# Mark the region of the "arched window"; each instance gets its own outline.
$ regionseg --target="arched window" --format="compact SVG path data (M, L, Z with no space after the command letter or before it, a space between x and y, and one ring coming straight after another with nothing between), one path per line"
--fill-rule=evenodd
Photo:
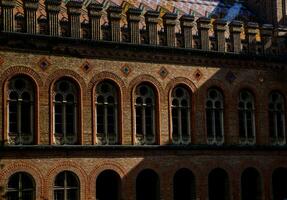
M8 103L7 107L8 111L8 143L17 145L22 144L33 144L34 140L34 118L35 120L34 113L34 101L35 95L34 88L32 82L24 77L18 76L20 77L15 77L10 80L8 84L8 93L7 97Z
M28 174L24 172L19 172L15 174L14 174L9 178L7 192L7 200L34 200L36 199L35 194L35 182L33 178Z
M173 180L173 188L174 200L196 200L196 194L195 181L195 177L193 173L190 170L186 169L179 169L175 174Z
M73 172L67 171L63 171L56 176L54 184L54 200L71 200L71 199L75 200L79 200L80 198L80 186L78 178Z
M78 98L77 88L74 83L67 79L63 79L56 82L54 86L53 96L54 106L54 140L55 144L75 144L77 141L77 124L78 108L77 110Z
M207 93L206 110L206 120L207 132L208 142L211 143L222 144L224 140L224 132L223 115L224 107L223 96L221 92L217 89L215 88L210 88Z
M282 200L287 199L287 169L285 168L279 168L275 170L274 171L272 177L272 183L273 199L276 200Z
M172 96L171 101L172 124L172 137L173 143L177 144L182 143L186 144L190 142L191 138L190 110L191 110L190 102L191 102L190 96L188 90L183 87L179 86L175 88L174 88L171 95Z
M99 144L114 144L118 143L118 95L116 87L112 84L109 82L105 81L97 85L96 90L96 111L97 139Z
M138 85L135 91L135 104L136 126L136 143L141 144L153 144L156 142L155 129L156 125L155 124L155 95L153 90L150 86L145 84Z
M253 168L249 168L243 171L241 178L241 199L244 200L258 200L262 199L261 179L259 174L257 170Z
M150 169L146 169L139 173L138 177L137 175L136 184L136 200L159 200L160 198L160 181L158 176L157 173Z
M240 142L243 144L254 144L255 142L255 121L254 110L255 112L254 100L253 95L249 92L250 91L244 90L240 92L239 97L238 107L239 123L239 130Z
M120 200L120 187L121 179L120 177L115 171L111 170L106 170L102 172L101 172L97 179L96 184L96 199L99 200Z
M209 200L228 200L230 199L229 195L229 179L227 173L222 169L218 168L211 171L208 176L208 188Z
M285 105L284 107L285 102L283 97L280 93L276 92L272 92L269 97L269 127L271 142L274 144L285 144Z

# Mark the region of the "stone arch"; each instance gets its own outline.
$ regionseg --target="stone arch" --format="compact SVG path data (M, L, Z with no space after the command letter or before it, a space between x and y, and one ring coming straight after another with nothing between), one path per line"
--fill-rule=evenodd
M45 176L46 177L45 182L45 189L46 187L45 194L43 195L49 199L53 199L53 193L54 181L56 177L60 172L65 171L70 171L77 175L77 177L80 183L80 191L81 191L80 195L80 199L87 199L87 194L88 188L87 190L88 184L87 179L88 181L87 175L83 168L81 166L74 162L70 161L64 161L62 162L58 162L53 165L50 169Z
M44 195L45 188L44 185L44 180L43 175L42 175L40 170L33 164L24 162L16 162L18 163L13 163L10 165L6 166L0 174L0 177L4 177L0 179L0 185L5 187L6 189L10 176L18 172L23 172L27 173L32 176L35 182L36 195L36 199L41 199Z

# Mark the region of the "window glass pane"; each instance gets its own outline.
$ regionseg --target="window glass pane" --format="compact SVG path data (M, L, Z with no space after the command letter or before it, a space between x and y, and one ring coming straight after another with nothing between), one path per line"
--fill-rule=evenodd
M28 176L30 175L24 174L20 174L23 176L21 177L22 183L22 189L28 189L33 188L33 183L30 177Z
M63 127L62 120L62 105L60 104L55 104L55 132L58 133L63 133L63 132L62 125Z
M99 105L98 103L97 108L97 132L100 133L104 133L104 107L103 105Z
M172 119L173 131L173 135L174 137L178 136L179 132L178 134L178 108L172 108Z
M153 135L153 122L152 111L152 107L146 107L145 113L146 115L146 135Z
M221 111L219 110L215 110L215 125L216 137L220 137L222 136L221 121Z
M9 102L9 132L15 133L19 132L17 130L17 103L15 102Z
M206 112L206 116L207 132L207 136L209 137L213 137L213 129L212 131L213 123L213 111L211 109L207 109Z
M275 138L276 137L275 130L274 113L275 114L274 112L270 111L269 114L269 127L270 137Z
M60 173L59 176L58 174L55 180L55 186L58 187L64 187L64 183L65 175L64 173Z
M23 102L21 106L21 128L22 133L32 133L31 126L31 107L29 102Z
M71 106L71 104L67 104L66 107L66 135L69 135L70 136L74 134L74 116L75 118L74 113L74 107L73 103Z
M12 192L8 191L7 194L7 200L18 200L19 199L18 196L18 192L16 191Z
M66 174L67 186L70 187L78 187L78 182L74 175L72 173L66 172L67 176Z
M139 134L143 134L142 125L142 107L137 106L136 109L136 133Z
M247 134L248 138L252 138L254 137L253 128L253 119L252 112L250 111L246 111L247 125Z
M108 106L107 110L108 114L108 133L113 134L115 133L115 110L114 106Z
M67 200L78 200L78 190L76 189L71 189L67 191Z
M8 189L18 189L19 185L19 175L17 174L12 175L9 179L8 185Z
M22 199L25 200L32 200L34 195L33 196L33 191L23 191L22 194Z
M245 120L244 113L246 113L242 110L239 110L239 130L240 138L245 138Z
M64 190L54 190L54 200L64 200Z
M188 110L188 108L182 108L181 111L181 116L182 126L181 124L182 128L182 134L183 136L187 136L189 135L188 130L189 121L188 120L188 113L189 115Z
M277 124L278 138L283 139L284 137L284 132L283 134L284 129L283 114L281 112L277 112L276 114L277 120Z

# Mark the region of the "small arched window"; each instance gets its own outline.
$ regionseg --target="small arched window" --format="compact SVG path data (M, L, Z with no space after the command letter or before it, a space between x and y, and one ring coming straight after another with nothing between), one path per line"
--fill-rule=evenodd
M14 174L9 178L7 192L7 199L10 200L17 200L15 199L22 200L35 200L35 182L33 178L28 174L24 172L19 172L15 174Z
M211 143L222 144L224 140L224 132L223 115L224 107L223 96L221 92L217 89L215 88L210 88L207 93L206 110L206 122L207 132L208 142Z
M190 96L188 90L183 87L179 86L175 88L174 88L171 95L172 96L171 101L172 123L172 139L173 143L177 144L181 143L186 144L190 142L191 138L191 134L190 113L190 108L191 110L190 101Z
M255 112L254 99L252 93L246 90L244 90L240 92L239 97L238 107L239 123L239 130L240 142L244 144L254 144L255 142Z
M136 120L136 143L141 144L153 144L156 142L155 133L155 95L153 90L150 86L145 84L138 85L135 91L135 110Z
M284 98L280 93L276 92L272 92L269 97L269 127L271 142L274 144L285 144L285 108L284 104L285 104Z
M33 144L34 140L34 92L34 88L32 82L27 79L23 77L15 77L10 80L8 84L8 103L7 107L8 111L8 143L16 145L23 144Z
M63 79L56 82L54 86L53 96L54 108L54 140L55 144L75 144L77 141L77 124L78 108L77 110L78 98L77 88L74 83L67 79Z
M107 81L98 84L96 88L96 116L97 132L97 139L99 144L114 144L118 143L118 96L117 89L114 85Z
M80 186L78 178L73 172L67 171L63 171L56 176L54 184L54 200L71 200L71 199L75 200L79 200L80 198Z

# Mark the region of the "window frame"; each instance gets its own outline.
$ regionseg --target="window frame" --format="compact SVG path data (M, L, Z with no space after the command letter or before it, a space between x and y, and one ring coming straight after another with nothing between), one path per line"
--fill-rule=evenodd
M188 144L191 142L192 132L192 101L192 93L189 88L182 84L178 84L171 89L169 98L170 100L169 105L169 109L170 115L169 113L170 121L170 134L171 142L174 144ZM188 135L184 136L183 137L182 127L183 121L182 123L181 116L182 118L181 112L184 107L187 111L186 115L187 119L186 120L188 123L186 129L187 129L186 134ZM173 110L178 108L177 112L178 136L180 138L176 141L174 138L174 133ZM179 105L173 105L173 100L177 98L181 100L186 100L187 104L186 106ZM175 90L179 89L183 90L183 96L181 97L174 97L173 94L177 92Z
M207 142L208 144L212 144L221 145L224 143L225 135L225 127L224 123L225 117L224 119L225 111L225 104L224 95L221 89L220 89L216 87L211 87L207 89L206 93L206 97L204 106L205 110L205 123ZM212 117L212 122L211 126L212 130L212 137L209 137L208 128L208 118L207 111L211 111ZM216 127L216 118L215 120L216 111L219 112L220 117L219 118L221 133L220 132L220 137L217 136ZM213 100L208 98L210 94L208 94L212 91L216 91L217 94L215 95L219 95L219 97L215 97ZM222 103L221 104L220 108L216 108L215 104L218 100ZM212 107L210 108L206 105L208 101L213 101L212 103Z
M246 89L241 89L238 96L238 102L237 106L238 112L238 122L239 130L239 138L240 144L251 145L255 144L256 142L256 116L255 99L254 95L250 90ZM251 121L252 137L249 137L248 129L248 124L247 120L248 116L247 117L249 111L251 114ZM242 113L244 118L243 117L244 128L244 137L241 136L240 127L240 113ZM250 96L246 97L245 102L242 96L244 92L248 94ZM252 104L251 108L248 108L248 103L252 103ZM241 101L244 104L242 109L240 106Z
M119 128L120 120L120 92L118 87L117 84L112 81L108 80L103 80L96 84L94 88L93 101L94 122L95 124L94 128L95 132L96 144L107 145L114 145L119 144L120 140L120 126ZM114 138L110 139L109 140L109 136L108 129L108 107L113 105L114 109L114 126L114 130L115 134ZM104 115L103 113L104 118L103 121L104 133L99 134L98 129L98 105L102 105L104 108ZM113 88L111 92L107 92L107 93L104 97L104 102L99 104L97 100L98 96L104 96L98 92L99 87L104 84L106 84ZM112 95L113 95L114 99L114 103L113 104L109 104L107 98ZM103 136L100 135L102 134Z

